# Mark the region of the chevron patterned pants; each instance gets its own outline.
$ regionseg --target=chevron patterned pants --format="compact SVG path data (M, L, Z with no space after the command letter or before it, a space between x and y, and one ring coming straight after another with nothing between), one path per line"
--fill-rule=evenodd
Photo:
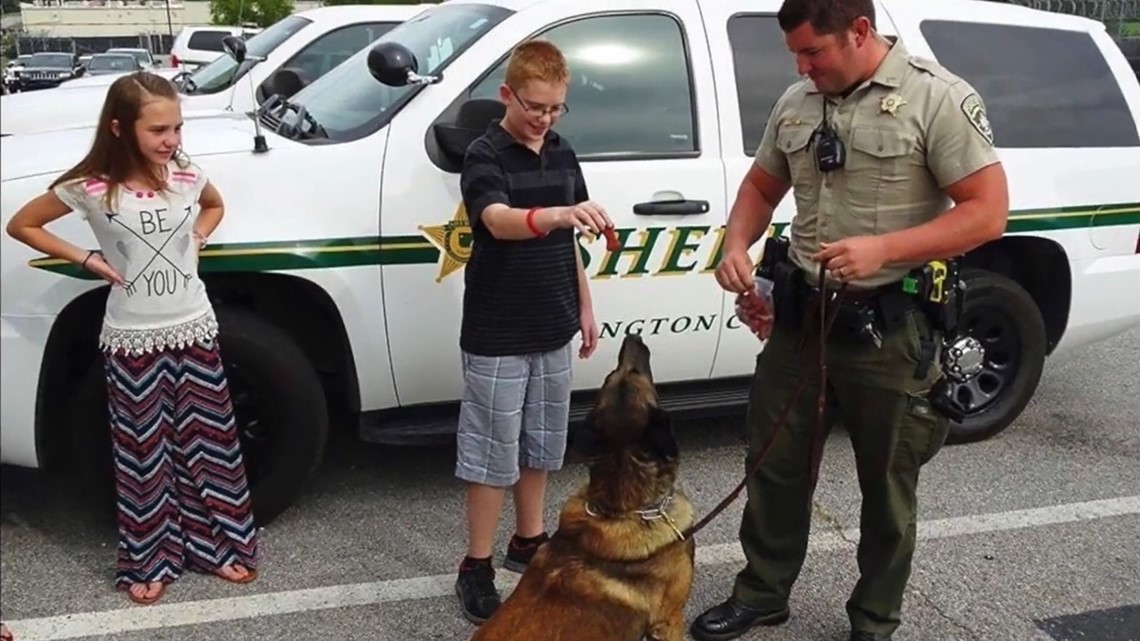
M258 541L251 508L250 496L227 382L216 341L205 341L182 348L170 348L135 356L119 352L105 355L117 496L119 537L116 585L123 588L134 582L172 582L186 570L215 573L225 565L236 562L251 570L256 567Z

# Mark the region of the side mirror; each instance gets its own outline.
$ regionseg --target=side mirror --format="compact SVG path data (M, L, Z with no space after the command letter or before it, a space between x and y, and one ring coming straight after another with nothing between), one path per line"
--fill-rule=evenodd
M492 99L471 99L462 104L454 123L436 123L433 128L436 141L441 151L453 162L461 162L467 148L476 138L485 133L491 123L501 119L505 113L505 107L500 101Z
M228 35L222 38L222 46L226 54L240 64L245 60L247 51L245 41L238 37L232 35Z
M369 51L367 65L372 76L381 83L389 86L398 87L407 85L410 78L418 71L418 63L413 52L406 47L396 42L380 42Z

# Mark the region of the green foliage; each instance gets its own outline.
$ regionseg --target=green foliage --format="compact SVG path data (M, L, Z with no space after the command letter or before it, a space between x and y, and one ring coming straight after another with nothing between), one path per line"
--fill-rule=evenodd
M294 0L210 0L210 10L211 18L214 24L239 26L243 24L251 23L261 27L266 27L293 13L294 9Z

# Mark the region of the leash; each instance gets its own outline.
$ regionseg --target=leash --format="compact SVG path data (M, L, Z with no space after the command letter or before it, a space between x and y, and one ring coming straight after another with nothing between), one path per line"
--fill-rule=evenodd
M817 284L820 298L818 310L819 324L819 345L817 370L820 377L820 391L818 396L816 422L811 445L811 488L816 486L825 440L823 432L826 403L827 370L826 363L826 342L839 311L840 302L847 283L842 284L835 294L834 307L829 318L827 313L828 299L825 283L826 264L820 263ZM784 429L788 414L803 392L813 371L807 368L800 377L795 390L787 402L756 457L735 489L698 522L683 532L682 540L690 539L732 503L746 486L747 481L759 468L780 431Z

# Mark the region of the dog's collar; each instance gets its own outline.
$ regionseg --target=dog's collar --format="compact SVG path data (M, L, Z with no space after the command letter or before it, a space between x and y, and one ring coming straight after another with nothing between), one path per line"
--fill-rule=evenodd
M662 520L671 528L682 542L685 537L668 512L669 505L675 497L675 491L672 487L668 492L659 499L647 506L631 512L646 522ZM585 510L587 514L594 517L611 516L617 516L605 514L601 511L594 508L589 501L585 501Z

